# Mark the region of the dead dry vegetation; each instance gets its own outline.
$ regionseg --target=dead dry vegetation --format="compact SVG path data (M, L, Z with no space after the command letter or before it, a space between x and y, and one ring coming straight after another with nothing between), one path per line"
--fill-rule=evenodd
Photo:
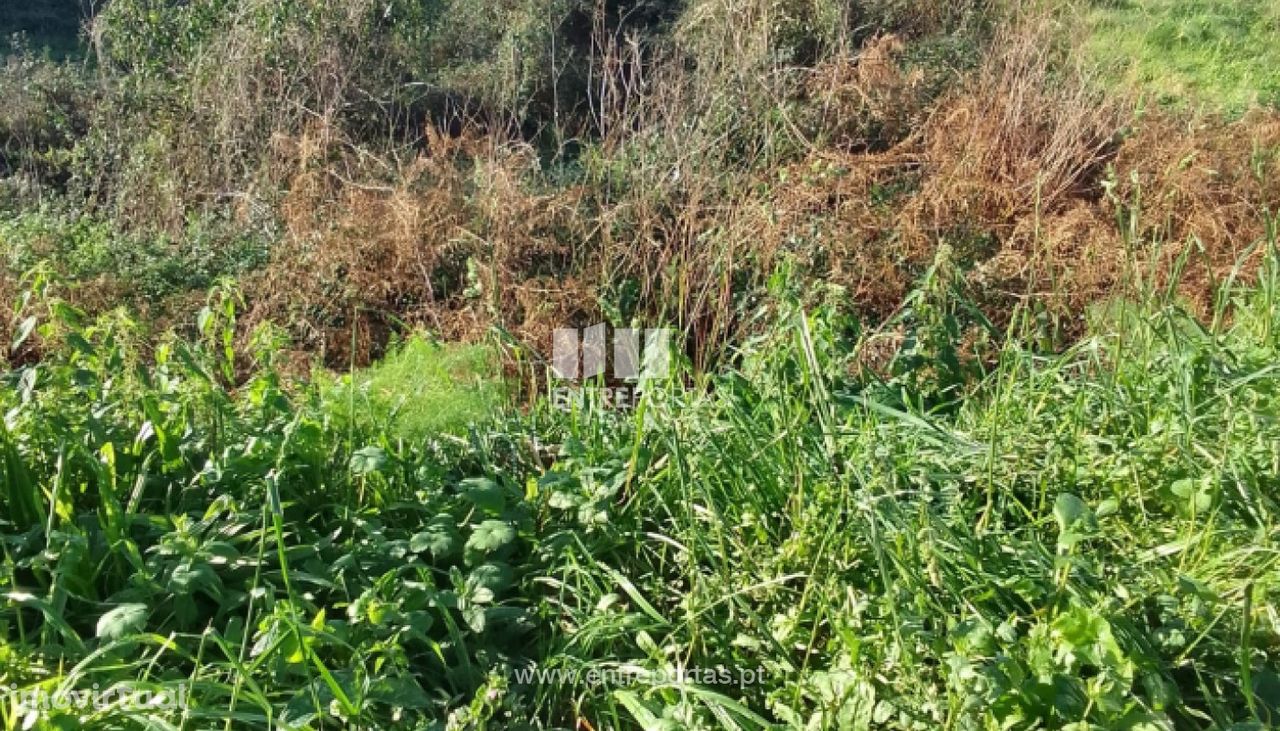
M920 79L898 71L893 59L902 44L892 36L876 37L856 55L828 62L811 72L817 134L806 135L788 123L773 132L804 151L778 165L748 165L731 175L704 162L710 151L682 143L677 114L657 142L681 152L672 159L627 168L617 192L583 184L538 191L539 161L529 147L468 132L456 138L432 135L424 152L402 167L392 185L354 183L314 168L298 172L284 206L289 240L269 269L251 284L260 317L294 323L332 357L366 359L399 318L458 337L474 336L497 322L531 343L546 342L550 327L597 317L601 288L620 281L635 282L647 316L673 318L710 349L735 336L743 304L786 255L800 262L805 276L841 285L854 309L874 322L891 314L944 242L958 250L974 293L996 320L1006 322L1016 306L1035 300L1061 320L1066 334L1077 332L1089 305L1132 292L1139 272L1168 287L1170 277L1198 314L1209 314L1214 289L1233 272L1264 233L1265 213L1280 204L1280 179L1270 173L1280 141L1280 117L1260 111L1238 121L1190 120L1156 114L1134 119L1121 101L1103 95L1076 71L1063 72L1044 40L1052 30L1041 23L1001 38L979 71L960 88L931 104L910 106ZM657 110L685 108L669 97L680 82L666 81L628 115L658 117ZM649 140L630 134L602 146L600 165L610 165ZM849 131L850 120L879 129L875 141ZM885 136L901 138L880 151L872 146Z
M540 127L521 134L517 116L466 104L426 121L421 138L395 137L414 110L367 97L365 88L404 72L398 57L357 32L362 5L265 36L248 20L238 22L197 60L188 114L176 109L169 125L130 131L133 141L85 186L115 219L180 237L193 212L219 210L237 226L275 240L268 264L241 279L250 309L245 326L266 320L286 325L299 348L336 365L371 361L395 332L422 325L451 338L475 338L498 325L537 350L551 328L602 317L674 322L685 330L700 363L749 328L770 276L786 263L798 281L836 284L835 296L869 322L881 322L896 310L943 244L954 252L975 300L1001 325L1023 304L1048 314L1063 337L1078 332L1087 308L1136 286L1174 286L1201 314L1208 311L1214 287L1243 262L1279 202L1275 167L1280 125L1275 111L1259 111L1233 122L1134 111L1132 104L1092 82L1058 17L1013 6L995 34L973 25L994 12L986 3L879 8L879 28L822 4L788 15L765 3L696 4L681 15L662 44L608 26L608 13L596 11L589 57L579 63L586 101ZM921 45L936 38L981 38L974 69L919 62ZM386 126L385 144L369 143L370 119ZM141 106L150 87L137 83L128 97ZM831 287L808 288L814 297L833 297ZM111 83L127 87L142 70ZM561 141L547 155L546 134Z

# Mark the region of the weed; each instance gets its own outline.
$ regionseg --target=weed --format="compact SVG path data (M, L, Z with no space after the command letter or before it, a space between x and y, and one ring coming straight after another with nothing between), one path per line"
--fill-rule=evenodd
M448 346L433 342L422 336L413 336L392 350L375 366L353 372L326 387L325 410L338 420L351 419L360 424L362 430L376 429L401 438L424 439L437 434L463 434L472 423L485 420L503 401L502 386L495 371L496 356L484 346Z

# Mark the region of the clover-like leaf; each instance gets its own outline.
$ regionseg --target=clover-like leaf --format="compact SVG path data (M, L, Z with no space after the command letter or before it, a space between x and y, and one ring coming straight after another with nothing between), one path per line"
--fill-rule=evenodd
M135 603L130 603L118 606L103 614L97 622L96 633L98 637L109 640L116 640L138 632L144 627L148 614L148 608L145 604Z
M349 467L351 472L356 475L366 475L371 473L380 472L384 469L388 461L386 453L380 448L376 446L366 446L354 452L350 458Z
M485 520L475 527L466 544L468 550L491 553L511 542L515 537L515 531L512 526L501 520Z
M456 549L461 537L453 522L452 516L447 515L439 515L422 531L414 535L410 540L410 549L417 553L428 551L435 557L439 558L450 554Z
M496 482L488 478L469 478L463 480L460 484L463 496L482 511L492 514L500 513L506 505L502 487Z

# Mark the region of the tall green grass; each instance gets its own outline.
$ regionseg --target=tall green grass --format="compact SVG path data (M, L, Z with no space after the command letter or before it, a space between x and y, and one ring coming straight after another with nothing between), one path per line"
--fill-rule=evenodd
M982 360L965 359L955 318L970 308L944 266L933 269L899 325L912 343L889 367L869 371L861 359L868 335L835 312L777 304L772 330L742 347L735 368L652 386L638 409L471 413L465 437L406 437L393 418L350 419L326 387L290 383L272 366L274 337L261 332L254 353L230 351L238 301L226 291L210 299L193 342L171 341L144 359L123 319L91 322L41 289L24 305L47 352L40 362L7 371L1 389L0 684L25 689L181 689L185 709L138 708L122 702L31 715L0 703L4 728L519 728L1265 729L1280 719L1280 533L1276 522L1280 464L1280 267L1273 238L1256 283L1226 282L1215 322L1199 323L1161 292L1098 312L1091 333L1062 354L1026 348L1017 325ZM421 341L356 380L397 385L427 375L442 350ZM520 673L532 667L568 673L538 682ZM260 367L232 381L246 357Z
M590 718L646 720L645 728L992 728L1260 728L1280 721L1276 618L1268 609L1278 590L1276 504L1280 395L1275 359L1276 271L1273 258L1260 288L1230 290L1234 325L1207 330L1170 301L1153 300L1098 324L1094 333L1063 355L1040 356L1011 343L954 412L918 410L900 383L849 382L829 320L799 313L707 394L667 400L625 432L573 432L595 458L572 455L554 469L556 485L630 484L626 505L595 529L612 538L567 554L552 572L568 625L549 660L561 666L636 664L654 671L691 667L766 668L769 681L746 689L641 683L606 695L593 688L553 689L545 697L547 711L567 705ZM640 466L614 456L613 482L595 472L607 455L624 455L632 442L642 445Z
M505 402L500 370L497 366L497 353L485 345L440 344L419 333L392 347L387 356L369 368L357 370L322 384L324 409L335 418L354 421L363 429L376 428L405 438L423 439L439 433L463 434L471 423L486 419Z

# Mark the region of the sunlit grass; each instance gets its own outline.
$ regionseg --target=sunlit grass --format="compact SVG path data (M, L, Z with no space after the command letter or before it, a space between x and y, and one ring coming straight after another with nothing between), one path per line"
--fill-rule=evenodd
M326 391L326 401L333 414L340 418L352 417L365 427L378 426L403 437L420 438L438 433L462 433L472 423L490 417L505 399L495 351L483 345L443 344L415 334L393 349L385 358L368 368L357 370L333 381Z
M1151 100L1160 104L1215 109L1238 114L1254 104L1280 105L1280 4L1263 0L1114 0L1093 3L1087 19L1093 33L1087 44L1092 56L1108 66L1115 79L1132 85Z

